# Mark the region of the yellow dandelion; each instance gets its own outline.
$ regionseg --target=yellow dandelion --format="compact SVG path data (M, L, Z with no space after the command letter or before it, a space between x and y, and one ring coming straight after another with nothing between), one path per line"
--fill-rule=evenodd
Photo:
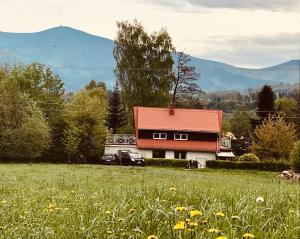
M218 233L219 231L220 230L213 228L211 228L207 230L209 233Z
M185 219L186 222L190 222L192 220L188 218Z
M1 199L1 204L3 204L7 203L7 200L3 199L2 201Z
M174 230L184 230L185 228L185 222L183 221L179 221L179 223L178 221L174 227Z
M180 212L180 213L184 211L186 211L186 207L181 207L179 206L175 208L175 211Z
M158 237L154 235L150 235L146 238L149 239L158 239Z
M189 212L191 217L197 216L201 216L202 214L202 212L198 210L192 210Z
M174 192L178 190L177 189L173 187L172 187L170 188L169 189L169 190Z
M105 214L111 214L111 211L107 210L106 212L105 210Z
M255 236L251 233L246 233L242 236L245 238L254 238Z
M133 208L132 207L129 211L130 214L135 212L136 210Z
M224 236L220 236L215 239L228 239Z
M109 230L108 229L107 234L112 234L113 232Z
M51 207L48 211L49 212L53 212L54 211Z
M231 216L232 219L240 219L240 217L236 215Z
M218 212L214 214L216 215L214 216L220 217L224 217L226 215L222 212Z
M196 222L190 222L189 225L191 227L197 227L198 225L198 223Z

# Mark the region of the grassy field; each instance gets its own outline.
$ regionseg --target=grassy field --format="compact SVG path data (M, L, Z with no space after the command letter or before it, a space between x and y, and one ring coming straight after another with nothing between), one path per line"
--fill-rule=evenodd
M180 169L146 167L142 168L83 165L19 164L1 164L0 169L0 238L123 238L167 238L196 238L219 239L252 238L252 236L263 239L274 238L300 238L299 219L299 185L279 179L276 173L214 170L196 171Z

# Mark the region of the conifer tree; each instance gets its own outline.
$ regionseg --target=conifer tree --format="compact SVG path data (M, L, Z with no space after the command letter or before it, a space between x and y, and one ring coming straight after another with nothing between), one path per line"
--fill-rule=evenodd
M257 115L260 119L258 120L261 122L271 114L274 112L275 93L273 91L271 86L265 85L263 87L258 94L256 103L257 105Z
M123 126L127 124L127 120L124 108L122 103L121 96L117 83L113 91L109 98L109 111L107 123L110 130L111 129L113 134L117 133L118 129Z

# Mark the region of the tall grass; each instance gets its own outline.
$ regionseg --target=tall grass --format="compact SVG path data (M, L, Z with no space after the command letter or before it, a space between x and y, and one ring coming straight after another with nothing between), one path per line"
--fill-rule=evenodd
M149 168L78 165L58 165L36 164L31 165L13 164L0 165L0 238L133 238L147 238L151 235L161 238L224 238L233 239L246 237L247 233L251 233L257 238L287 239L300 238L299 219L299 185L282 180L276 177L276 173L215 170L195 171L165 168ZM193 209L199 211L202 215L191 217L190 213ZM175 224L183 224L184 230L176 230ZM264 202L256 202L257 197L262 197Z

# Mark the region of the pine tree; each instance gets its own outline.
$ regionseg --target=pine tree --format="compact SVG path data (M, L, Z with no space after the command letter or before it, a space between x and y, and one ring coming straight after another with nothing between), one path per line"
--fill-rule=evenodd
M112 93L109 98L109 111L107 123L110 130L111 129L113 134L117 133L117 130L121 127L127 124L127 119L124 108L122 102L120 92L118 86L119 85L116 85L113 92Z
M258 120L261 122L271 114L274 112L275 98L275 94L273 91L271 86L265 85L264 85L260 92L258 94L256 103L257 105L257 115L260 119Z

